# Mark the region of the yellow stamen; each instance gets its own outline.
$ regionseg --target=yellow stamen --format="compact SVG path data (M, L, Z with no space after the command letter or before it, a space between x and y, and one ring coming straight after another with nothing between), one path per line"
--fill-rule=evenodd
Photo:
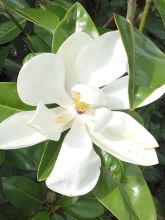
M77 112L80 114L84 113L86 111L90 108L90 104L85 103L80 101L80 97L81 97L79 93L77 93L76 96L73 97L73 103Z

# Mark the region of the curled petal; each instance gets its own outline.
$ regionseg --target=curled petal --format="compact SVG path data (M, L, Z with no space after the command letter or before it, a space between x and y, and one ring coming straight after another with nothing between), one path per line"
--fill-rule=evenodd
M69 114L69 112L61 107L59 107L55 109L49 109L41 103L39 103L37 107L36 111L32 118L29 120L29 124L40 132L50 140L58 141L60 138L62 132L67 128L69 128L68 126L70 121L73 119L74 115Z
M69 131L64 140L59 154L53 170L52 172L46 181L46 185L52 190L61 194L68 196L73 196L82 195L87 193L93 189L97 182L99 177L100 171L101 162L99 157L95 152L93 148L91 139L88 134L85 126L83 122L77 117L73 123L71 130Z
M154 137L142 126L135 120L127 114L122 112L112 112L111 111L112 115L109 122L105 128L99 132L92 131L92 125L87 124L90 127L93 140L98 146L119 159L128 162L140 165L148 166L153 165L158 163L156 152L154 148L158 147L158 144Z
M124 74L127 70L127 56L121 39L119 31L112 31L114 32L109 32L104 34L82 49L79 54L76 61L76 68L77 76L80 82L82 83L91 85L99 87L103 86L115 80Z
M107 99L108 105L111 110L128 109L130 108L129 102L128 89L129 80L129 76L128 75L118 79L106 86L102 88L102 90L108 97ZM165 85L164 85L157 89L142 102L138 107L142 107L151 103L155 101L161 97L165 92Z
M64 80L65 75L63 62L61 60L56 54L47 53L43 53L32 58L31 60L24 64L20 71L18 76L17 85L18 93L23 102L27 103L27 104L36 106L41 100L44 104L56 103L64 107L70 105L71 101L71 99L67 93L66 92L64 86Z
M13 115L7 118L7 119L0 123L0 149L15 149L27 147L31 146L46 140L47 138L35 129L29 126L28 123L29 119L34 115L34 111L29 111L25 112L20 112Z
M107 98L101 90L93 86L90 86L82 84L76 84L76 85L72 87L72 95L73 97L77 95L75 94L79 94L80 96L80 101L86 103L90 104L91 105L106 105L107 103Z
M77 56L81 49L89 43L92 42L92 38L87 34L83 32L77 32L73 34L62 44L57 53L60 56L64 63L65 67L65 82L67 91L70 93L70 91L73 86L74 85L78 83L76 74L75 69L75 63Z
M128 76L124 76L114 81L108 85L102 88L102 90L107 96L107 100L108 106L111 110L128 109L130 108L129 102L128 89Z
M109 121L111 117L111 111L109 109L105 108L98 108L97 110L96 108L95 115L95 125L94 132L98 132L104 129Z

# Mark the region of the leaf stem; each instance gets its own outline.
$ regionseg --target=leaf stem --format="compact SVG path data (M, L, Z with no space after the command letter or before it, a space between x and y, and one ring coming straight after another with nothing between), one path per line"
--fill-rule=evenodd
M133 23L134 17L135 17L136 7L136 0L128 0L127 5L127 11L126 20L129 22Z
M139 28L139 31L142 33L143 32L146 21L150 8L152 1L153 0L146 0L145 6L144 9L141 20Z

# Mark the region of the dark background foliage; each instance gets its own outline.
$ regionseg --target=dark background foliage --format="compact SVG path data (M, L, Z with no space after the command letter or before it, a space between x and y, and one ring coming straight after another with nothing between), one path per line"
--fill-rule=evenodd
M160 163L159 165L151 167L142 168L143 173L153 195L158 215L158 219L161 220L165 219L165 104L164 106L165 97L164 97L144 108L137 110L143 119L144 125L155 137L158 140L160 147L157 151ZM115 30L116 26L114 21L113 14L115 12L126 17L127 9L127 0L80 0L79 2L84 6L92 18L101 33L107 30ZM0 70L0 82L11 81L16 81L17 75L22 65L23 59L30 51L24 40L25 36L24 32L21 32L15 39L8 43L1 45L0 52L6 48L6 56L2 67ZM34 161L30 161L30 156L33 152L30 149L23 162L22 155L24 154L24 150L21 155L16 152L12 152L6 151L5 154L0 154L0 176L20 175L29 177L34 180L36 175L34 167L35 166ZM144 34L148 36L162 51L165 51L165 33L162 21L156 7L152 4L145 27ZM0 220L8 220L29 219L29 214L28 212L24 212L29 205L28 200L24 207L19 210L10 203L0 189ZM43 204L43 208L49 212L51 209L46 201L54 200L57 195L53 193L48 194L44 187L44 183L40 183L41 197L45 198L45 202ZM134 25L138 28L145 1L143 0L137 0L137 7ZM28 0L29 5L32 7L38 7L42 0ZM33 26L28 21L24 30L29 34L33 34ZM102 218L97 219L115 219L112 215L105 211ZM66 218L71 220L80 219L79 217L73 217L72 214L66 214ZM34 220L48 220L47 215L43 213L42 217L35 218ZM1 15L0 18L0 22L5 21L5 17ZM57 214L53 219L62 220ZM37 151L37 157L38 159L42 151ZM36 212L34 211L30 213L31 217ZM77 1L67 1L73 3ZM35 163L38 163L37 159ZM13 189L14 191L18 189Z

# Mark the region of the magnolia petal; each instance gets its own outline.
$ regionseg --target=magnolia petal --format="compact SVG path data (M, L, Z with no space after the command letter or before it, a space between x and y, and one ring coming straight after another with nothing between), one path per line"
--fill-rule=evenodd
M47 138L33 128L28 125L28 123L29 119L33 116L34 112L35 111L28 111L26 112L20 112L13 115L7 118L7 119L0 123L0 149L15 149L27 147L31 146L46 140Z
M125 109L129 109L130 108L128 91L129 77L128 75L118 79L106 86L102 88L102 90L108 97L108 105L111 110ZM149 104L160 98L165 92L165 85L164 85L157 89L142 102L138 107L141 107Z
M157 89L143 101L138 107L141 107L149 104L155 101L161 97L165 92L165 85L161 86L161 87Z
M37 107L36 111L32 118L29 120L29 124L44 135L47 139L57 141L59 140L62 132L73 118L73 115L69 114L66 110L61 107L56 108L55 110L53 109L49 109L41 103L39 103Z
M119 159L128 162L140 165L148 166L153 165L158 163L156 152L154 148L158 147L158 144L154 137L142 126L135 120L127 114L122 112L111 112L112 114L111 118L107 126L100 132L92 132L92 127L90 124L91 133L93 140L98 146Z
M95 114L95 125L94 132L98 132L104 129L109 121L110 121L111 117L111 115L112 115L110 110L106 108L98 108L100 109L96 109Z
M31 105L36 105L41 101L45 104L56 103L64 107L70 105L71 101L71 99L66 92L64 86L64 80L65 75L63 62L61 60L56 54L47 53L43 53L34 57L24 64L20 71L18 76L17 85L18 93L23 102L24 102Z
M93 148L91 139L88 134L84 123L78 117L73 123L71 130L69 131L64 140L61 149L54 167L52 172L46 181L46 185L52 190L61 194L68 196L76 196L85 194L92 190L96 184L99 178L101 162L99 156L95 152Z
M80 95L80 101L86 103L90 104L91 105L106 105L107 103L107 98L101 90L93 86L90 86L82 84L76 84L76 85L72 87L72 95L73 97L77 95L77 94Z
M108 98L107 97L108 106L111 110L128 109L130 108L129 102L128 89L128 76L125 76L118 79L106 86L102 88L102 91L106 94Z
M104 34L82 49L79 54L76 61L76 68L77 76L79 80L81 83L93 85L99 87L103 86L113 81L123 75L127 70L127 56L121 39L119 31L112 31L114 32L109 32Z
M74 84L75 85L78 81L77 80L77 77L75 71L75 61L77 57L78 54L83 47L92 41L92 38L87 34L83 32L78 32L73 34L61 45L61 46L58 51L57 54L60 56L64 63L66 72L65 78L66 88L69 93L70 93L70 90Z

